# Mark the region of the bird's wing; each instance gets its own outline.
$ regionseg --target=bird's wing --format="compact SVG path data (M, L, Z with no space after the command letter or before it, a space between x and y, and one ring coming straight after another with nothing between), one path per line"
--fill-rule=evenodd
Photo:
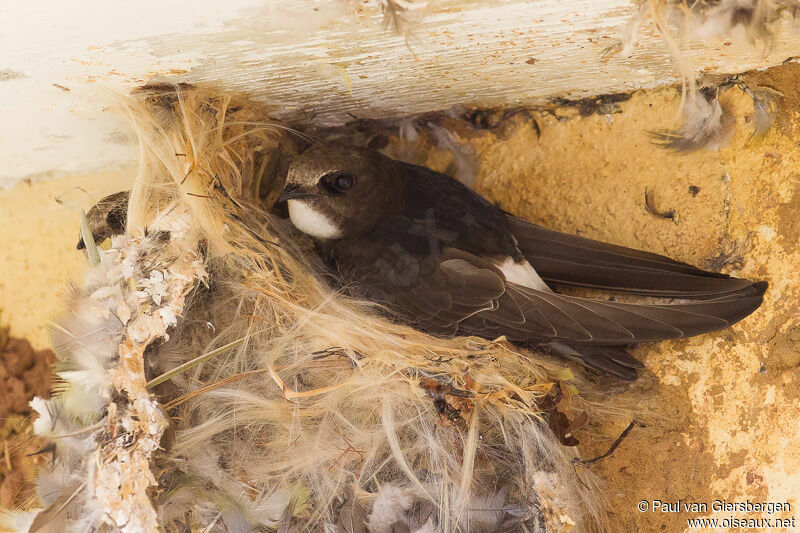
M677 298L710 299L740 291L754 284L752 280L732 278L724 274L710 272L660 255L606 243L574 235L558 232L508 215L508 221L522 253L544 280L557 285L568 285L627 292L643 295Z
M684 301L680 303L639 304L591 299L539 290L508 282L502 272L488 260L455 248L445 248L439 255L423 257L404 256L400 248L384 247L380 259L371 261L374 266L362 280L355 280L368 298L382 302L409 322L423 329L439 334L471 334L489 338L505 335L512 341L537 343L548 342L561 342L570 344L615 345L680 338L724 328L742 319L760 306L766 283L754 283L714 298Z
M568 236L555 240L551 251L546 244L549 230L542 228L535 239L537 227L530 225L516 237L523 251L539 250L540 262L534 254L528 259L546 280L568 284L617 289L642 294L684 298L678 303L628 303L569 296L509 282L498 266L508 256L498 257L463 249L461 239L443 238L440 230L421 225L403 216L394 216L367 237L356 242L333 244L330 252L340 278L356 295L381 303L408 324L438 335L474 335L492 339L504 335L511 341L550 346L563 355L579 358L590 366L630 379L637 362L625 353L621 345L686 337L724 328L751 314L761 304L766 285L709 273L663 257ZM727 283L723 286L697 286L702 283ZM596 279L591 278L593 269L601 270ZM572 270L554 266L570 263Z
M753 284L737 291L712 299L683 301L678 303L641 304L599 300L548 292L508 283L502 300L511 299L526 319L521 325L506 319L501 299L497 300L498 308L481 311L462 323L462 330L483 331L504 334L511 340L540 342L544 341L567 343L574 346L583 344L600 345L620 345L693 336L727 327L747 316L760 306L767 284Z
M368 266L359 277L343 276L351 279L366 298L386 304L388 309L401 317L403 321L432 333L449 336L457 334L461 323L470 317L485 310L494 310L511 322L524 323L524 317L519 309L514 309L512 300L500 311L499 306L506 301L504 296L506 292L505 279L500 271L489 262L473 255L454 248L444 248L441 253L434 256L424 256L414 255L397 246L387 246L369 263L361 263Z

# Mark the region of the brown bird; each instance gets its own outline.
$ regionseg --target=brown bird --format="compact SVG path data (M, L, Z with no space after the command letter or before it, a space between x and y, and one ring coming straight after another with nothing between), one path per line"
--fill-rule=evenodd
M104 198L90 209L86 216L87 222L96 243L101 243L107 238L124 233L127 215L128 200L130 193L127 191L121 191L110 195ZM77 244L77 249L81 249L85 248L85 244L81 236Z
M623 379L634 379L641 364L625 350L630 344L687 337L725 328L749 315L760 306L768 283L732 278L655 254L554 231L525 221L499 209L456 180L426 168L396 161L370 150L319 144L308 149L293 160L279 204L286 203L293 226L312 238L340 284L355 296L382 303L396 318L429 333L442 336L471 335L491 339L504 335L512 342L543 348ZM583 287L677 300L642 303L628 303L578 297L553 292L549 285Z

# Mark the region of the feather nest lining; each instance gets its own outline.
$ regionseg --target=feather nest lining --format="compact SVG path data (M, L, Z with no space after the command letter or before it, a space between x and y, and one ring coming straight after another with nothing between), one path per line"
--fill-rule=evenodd
M687 53L690 44L697 41L714 42L735 42L761 47L764 57L768 56L775 42L783 32L793 31L800 8L799 0L639 0L637 9L622 33L619 41L605 50L607 56L618 53L623 57L631 57L635 52L644 28L651 24L663 41L665 48L677 69L681 85L682 96L680 110L681 117L680 126L674 130L655 132L656 142L669 149L684 152L706 149L713 151L727 146L735 128L734 119L719 98L718 87L725 77L706 74L702 83L698 83L698 70ZM753 92L757 118L755 136L763 135L772 125L772 112L766 112L773 95L765 94L762 87Z
M438 339L387 320L375 305L351 299L329 288L301 236L266 209L280 187L286 161L302 141L247 100L193 87L152 87L121 104L138 135L141 148L140 170L128 202L126 234L113 237L75 296L58 334L60 390L50 401L35 399L36 433L49 441L54 460L40 476L36 509L3 515L3 525L22 531L302 531L351 532L558 531L597 528L601 515L597 484L588 471L575 469L575 449L563 446L548 426L546 406L562 414L604 411L579 397L570 374L553 362L519 351L502 339L491 342L473 338ZM156 378L206 353L200 364L183 366L160 383Z

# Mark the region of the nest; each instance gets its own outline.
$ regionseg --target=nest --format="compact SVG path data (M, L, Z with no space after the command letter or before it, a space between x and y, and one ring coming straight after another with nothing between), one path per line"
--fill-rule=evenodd
M288 159L306 143L306 136L268 119L264 110L242 98L193 87L150 87L122 104L138 135L142 154L139 174L127 201L126 233L102 242L96 262L61 326L59 394L49 401L35 400L37 434L51 440L52 467L40 476L38 508L5 516L5 527L38 530L53 522L75 529L198 531L338 531L347 532L556 531L601 527L600 492L590 473L575 467L575 430L604 411L577 394L583 385L569 370L551 360L518 350L504 339L435 338L391 320L383 309L335 290L308 242L269 208L284 175Z

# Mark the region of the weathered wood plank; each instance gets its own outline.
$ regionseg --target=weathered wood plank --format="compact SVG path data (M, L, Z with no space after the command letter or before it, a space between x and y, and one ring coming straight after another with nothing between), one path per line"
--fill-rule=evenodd
M92 0L75 3L5 2L0 9L6 28L0 38L0 187L26 176L62 174L129 162L135 151L120 141L117 120L102 114L101 86L125 90L151 79L212 83L253 95L272 106L277 116L335 123L349 118L409 114L465 104L488 106L530 104L555 96L575 98L676 82L676 71L659 36L647 27L632 57L603 57L603 51L617 39L637 8L628 0L434 0L413 14L422 18L405 36L384 28L377 3L324 0L204 0L156 1ZM687 57L699 69L730 73L775 64L800 52L800 33L786 29L779 31L766 57L763 47L716 39L692 46Z

